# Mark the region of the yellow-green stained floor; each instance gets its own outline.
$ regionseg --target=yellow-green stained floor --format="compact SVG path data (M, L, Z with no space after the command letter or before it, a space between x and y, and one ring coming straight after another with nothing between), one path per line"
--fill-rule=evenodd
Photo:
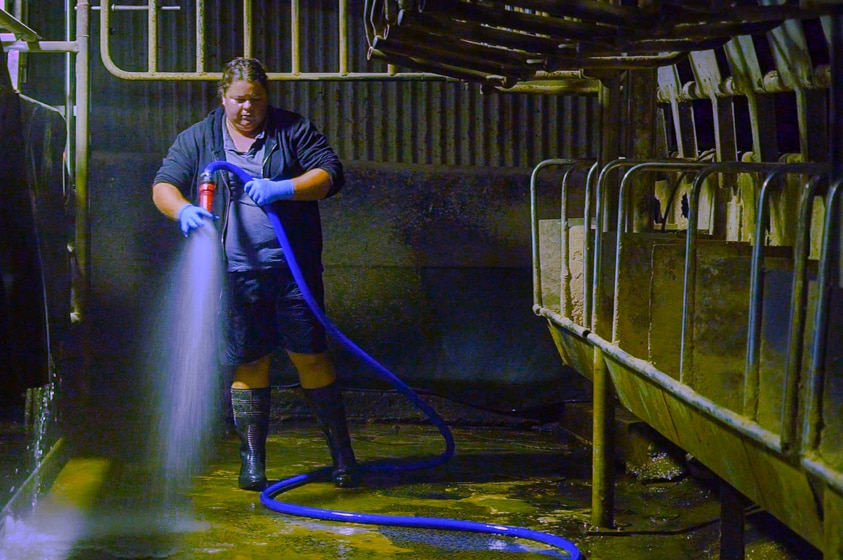
M328 522L280 514L263 507L257 494L236 489L238 463L236 439L222 440L211 463L187 492L173 493L164 481L148 474L146 467L93 457L74 457L66 464L49 494L41 498L32 517L6 519L0 552L1 560L222 559L429 559L566 558L565 552L534 541L471 533ZM714 559L718 557L719 508L716 487L691 476L678 481L643 484L626 475L616 485L617 530L601 532L589 531L591 449L557 431L499 428L454 428L457 452L448 463L433 469L401 474L366 473L361 488L340 490L327 483L313 483L280 495L279 499L302 505L355 512L459 519L514 526L559 535L575 543L587 559ZM353 424L352 434L359 459L364 462L395 458L431 458L443 451L443 439L435 428L422 425ZM269 478L286 478L324 466L328 458L326 447L314 424L279 425L268 443ZM747 559L787 560L813 558L812 553L761 512L748 516Z

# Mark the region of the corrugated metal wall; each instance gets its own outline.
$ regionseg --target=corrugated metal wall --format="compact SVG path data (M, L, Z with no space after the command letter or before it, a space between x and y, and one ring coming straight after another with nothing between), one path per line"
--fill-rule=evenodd
M281 81L271 83L273 103L307 115L327 134L343 160L413 164L529 167L549 157L593 157L597 150L597 132L594 126L597 105L594 97L491 93L482 95L478 86L449 81ZM93 150L164 153L178 132L201 117L217 103L214 83L204 82L125 81L108 74L99 57L99 10L92 14L92 76L91 141ZM336 0L309 0L302 3L301 72L338 72L338 26ZM181 9L161 11L158 47L159 71L193 71L195 62L195 6L190 0L161 0L162 7L176 5ZM290 72L290 2L254 0L254 54L273 72ZM206 71L218 71L226 60L243 53L242 2L215 0L206 3ZM147 11L112 11L109 37L111 57L123 70L144 71L147 59ZM25 93L54 105L63 105L64 63L60 55L30 56L29 80L22 87ZM354 72L386 72L385 64L366 61L367 44L363 28L362 1L352 0L349 7L349 71ZM48 39L64 37L64 1L50 0L33 4L30 10L31 24ZM117 5L145 5L144 0L117 0Z

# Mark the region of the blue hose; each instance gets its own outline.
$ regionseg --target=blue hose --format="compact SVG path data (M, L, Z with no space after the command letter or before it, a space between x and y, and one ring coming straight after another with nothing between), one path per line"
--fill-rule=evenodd
M451 519L367 514L317 508L281 502L274 499L276 495L312 482L325 480L331 469L327 467L279 481L266 488L260 495L260 501L266 508L280 513L329 521L459 531L494 534L522 538L544 543L565 550L573 560L578 560L582 557L576 546L569 540L550 534L517 527ZM382 463L360 466L366 472L406 472L436 467L449 460L454 453L455 446L452 433L442 418L412 389L352 341L332 323L313 296L295 259L294 253L279 217L271 205L265 205L264 209L272 224L292 274L307 303L329 334L371 366L381 377L397 389L437 427L445 441L445 449L439 456L427 461ZM210 174L222 169L233 172L244 184L254 178L239 167L226 161L214 161L204 169Z

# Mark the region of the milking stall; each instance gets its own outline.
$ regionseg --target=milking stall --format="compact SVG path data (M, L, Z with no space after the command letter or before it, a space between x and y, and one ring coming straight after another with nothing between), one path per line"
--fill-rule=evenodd
M0 78L0 375L0 560L494 558L843 560L843 267L840 192L843 188L843 3L839 0L313 0L0 0L0 33L4 63ZM254 209L305 311L325 334L328 349L300 351L278 342L262 360L269 382L242 384L246 360L230 365L231 280L236 274L228 217L244 200ZM164 170L190 146L182 133L215 116L228 145L212 163L193 161L180 188ZM286 110L306 117L311 135L283 156L298 172L268 176L275 121ZM323 291L297 233L306 218L318 224ZM302 374L313 351L337 370L327 387ZM303 178L330 175L326 190L302 202ZM230 77L231 61L267 71ZM247 153L237 143L242 131L253 132ZM330 387L333 405L312 400ZM161 196L183 187L174 207Z

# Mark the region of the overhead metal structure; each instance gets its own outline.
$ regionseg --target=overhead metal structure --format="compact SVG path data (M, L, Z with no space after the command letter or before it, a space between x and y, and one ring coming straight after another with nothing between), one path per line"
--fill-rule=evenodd
M369 57L412 69L441 74L503 90L537 88L566 90L566 85L597 77L601 71L654 68L676 64L693 52L721 47L734 37L768 32L788 20L813 18L830 13L832 3L808 2L781 4L762 2L676 1L642 2L640 6L629 6L594 0L557 1L553 0L367 0L365 12Z

